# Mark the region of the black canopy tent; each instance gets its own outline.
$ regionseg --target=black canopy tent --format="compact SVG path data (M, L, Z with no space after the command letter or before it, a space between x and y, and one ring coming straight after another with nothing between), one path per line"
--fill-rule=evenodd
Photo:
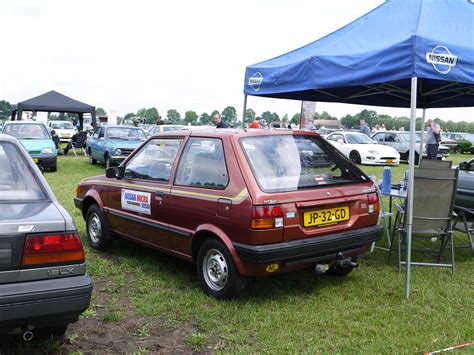
M79 122L81 129L83 126L83 113L90 113L92 120L92 125L96 126L96 112L95 107L81 102L54 91L51 91L44 94L19 103L15 105L12 111L11 118L13 120L21 120L23 111L59 112L68 113L77 113L79 116Z

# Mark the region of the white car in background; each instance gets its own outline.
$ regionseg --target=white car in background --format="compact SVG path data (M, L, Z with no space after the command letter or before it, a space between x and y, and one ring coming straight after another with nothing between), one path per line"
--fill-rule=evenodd
M400 161L400 155L394 148L376 143L376 142L363 133L357 132L343 132L340 131L329 134L326 139L352 161L357 164L374 165L399 165Z
M49 121L48 124L49 130L55 130L56 134L60 137L60 142L69 142L73 135L77 133L76 129L75 128L71 122L67 121Z

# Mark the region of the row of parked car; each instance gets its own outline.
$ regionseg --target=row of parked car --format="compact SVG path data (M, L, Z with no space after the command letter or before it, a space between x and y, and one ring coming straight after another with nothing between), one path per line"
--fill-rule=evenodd
M205 293L218 299L237 298L244 289L248 277L270 275L313 267L317 272L343 276L357 267L357 257L367 251L372 243L380 239L384 230L378 225L379 201L374 182L327 140L314 133L288 130L244 130L222 129L204 131L179 130L157 134L146 139L117 166L108 167L105 175L87 178L78 183L74 203L85 220L88 241L92 248L103 251L107 250L116 238L124 238L194 263L200 285ZM0 312L0 332L20 332L26 340L41 331L63 334L70 322L74 322L90 303L92 283L86 271L83 247L72 218L61 206L23 145L11 136L0 135ZM96 131L98 141L107 139L128 142L128 138L118 136L114 126L103 126ZM474 163L465 166L468 173L474 173Z

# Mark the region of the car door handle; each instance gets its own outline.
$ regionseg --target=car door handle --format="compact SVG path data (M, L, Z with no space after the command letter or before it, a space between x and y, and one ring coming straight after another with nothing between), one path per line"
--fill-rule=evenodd
M155 194L155 198L163 198L165 193L162 191L156 191Z

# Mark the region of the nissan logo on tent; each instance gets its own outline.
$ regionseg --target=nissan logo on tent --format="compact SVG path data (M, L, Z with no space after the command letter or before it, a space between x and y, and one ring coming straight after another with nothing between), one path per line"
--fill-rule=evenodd
M457 62L457 57L450 52L447 47L439 45L434 47L432 51L426 53L426 58L427 62L431 64L436 71L441 74L447 74L450 72L451 68L455 66Z
M261 73L259 72L258 72L249 77L248 84L254 91L258 91L260 88L261 84L263 81L263 77Z

